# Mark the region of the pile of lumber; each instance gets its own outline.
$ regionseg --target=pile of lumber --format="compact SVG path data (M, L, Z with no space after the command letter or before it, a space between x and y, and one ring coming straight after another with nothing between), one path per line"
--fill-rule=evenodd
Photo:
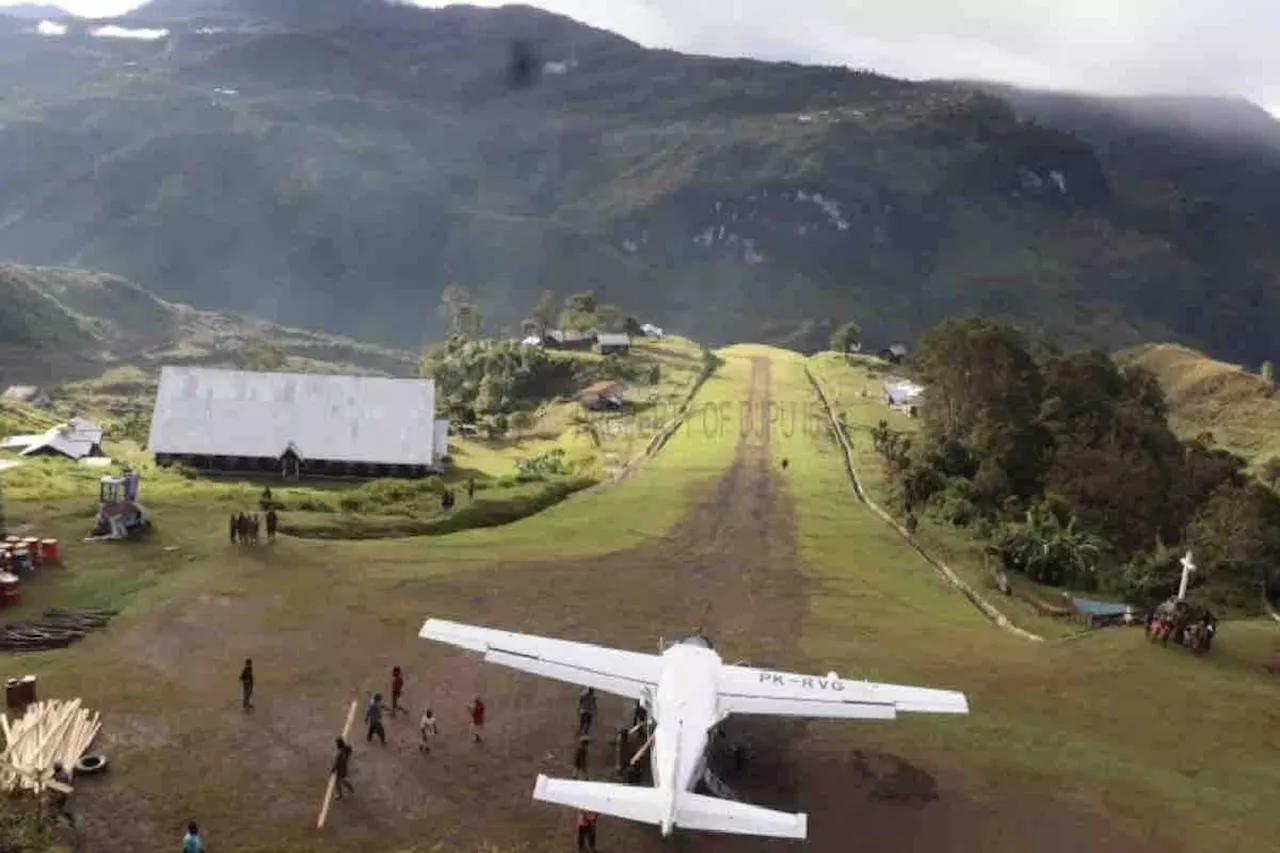
M91 744L101 727L99 715L81 707L81 699L67 701L55 700L32 703L20 718L11 724L6 715L0 714L0 723L6 739L5 749L0 755L0 791L29 790L38 793L47 788L69 793L71 788L52 780L54 762L60 762L69 776L74 773L75 765Z
M0 650L11 651L37 651L64 647L82 638L92 631L105 626L118 611L112 610L77 610L51 609L46 611L42 620L30 623L7 624L0 628Z

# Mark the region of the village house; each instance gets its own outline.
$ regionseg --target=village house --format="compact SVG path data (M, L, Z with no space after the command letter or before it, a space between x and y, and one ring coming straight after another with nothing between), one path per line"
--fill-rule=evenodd
M81 417L73 417L67 422L56 426L41 434L11 436L0 443L0 447L8 449L20 449L20 456L62 456L75 460L103 456L101 445L104 430L96 424Z
M900 411L915 417L923 400L923 387L904 379L898 378L889 378L884 382L885 403L893 410Z
M624 394L626 390L626 383L616 380L603 380L591 384L578 393L578 398L583 407L592 410L620 409L624 404Z
M590 350L595 342L595 336L593 332L555 329L547 331L543 341L545 346L549 349L576 350Z
M148 446L160 466L180 463L198 471L278 473L285 477L418 477L443 470L447 453L448 419L436 419L434 380L246 371L166 366L161 372Z
M49 406L51 402L49 395L36 386L14 385L7 388L0 395L0 400L8 402L21 403L36 407L43 408Z
M596 335L595 351L605 355L614 354L624 355L629 353L631 344L629 335L622 333L609 333L601 332Z

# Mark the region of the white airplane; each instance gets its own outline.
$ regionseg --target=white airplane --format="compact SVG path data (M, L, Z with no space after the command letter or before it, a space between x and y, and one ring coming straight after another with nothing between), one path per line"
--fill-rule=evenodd
M725 664L702 634L687 637L656 655L428 619L419 636L483 653L485 661L640 701L646 709L653 731L648 744L654 787L537 776L533 799L657 825L665 838L675 827L723 833L805 839L808 815L788 813L695 793L695 785L704 778L713 789L718 781L705 769L709 736L730 714L852 719L894 719L899 711L968 714L967 698L960 692L839 679L834 672L818 677Z

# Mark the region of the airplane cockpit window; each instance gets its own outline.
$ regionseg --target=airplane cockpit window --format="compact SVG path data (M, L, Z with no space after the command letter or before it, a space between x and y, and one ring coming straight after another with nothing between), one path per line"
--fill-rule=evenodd
M709 649L713 649L714 647L709 638L700 633L696 633L687 637L682 641L686 644L693 645Z

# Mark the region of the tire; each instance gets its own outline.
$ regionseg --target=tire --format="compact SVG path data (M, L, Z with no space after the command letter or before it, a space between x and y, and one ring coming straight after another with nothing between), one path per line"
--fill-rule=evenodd
M103 771L107 765L107 760L104 755L90 754L82 757L75 762L75 772L79 774L93 774Z

